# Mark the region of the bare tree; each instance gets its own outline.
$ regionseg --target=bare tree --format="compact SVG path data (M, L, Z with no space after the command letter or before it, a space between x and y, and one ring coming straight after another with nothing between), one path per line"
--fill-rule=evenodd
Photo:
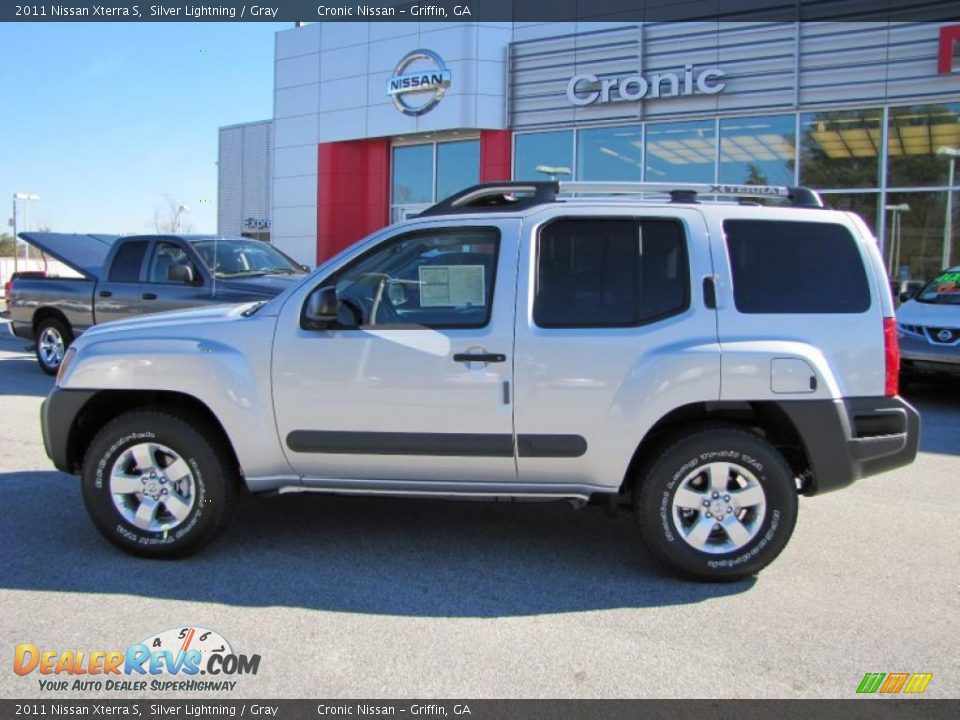
M183 214L189 211L188 207L180 203L170 194L164 194L165 203L160 207L155 208L153 223L154 228L157 233L186 233L191 232L193 228L191 223L185 221Z

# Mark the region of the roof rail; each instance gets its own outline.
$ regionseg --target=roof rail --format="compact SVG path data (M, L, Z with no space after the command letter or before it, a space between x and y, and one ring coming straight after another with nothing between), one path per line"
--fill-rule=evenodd
M787 200L793 207L822 208L824 203L814 190L802 187L755 185L642 182L570 181L504 181L476 185L465 189L424 210L418 217L456 213L509 209L524 209L554 202L560 193L581 193L641 195L650 194L669 195L673 203L697 203L700 196L746 198L754 201L760 198L778 198Z
M765 198L782 198L788 200L791 205L798 207L823 207L822 200L815 191L804 187L737 184L727 184L643 182L567 181L558 182L561 192L579 193L624 194L669 194L672 202L697 202L697 196L748 198L752 199Z
M419 214L418 217L447 214L458 212L471 212L488 208L493 210L508 209L523 209L553 202L560 191L558 181L505 181L473 185L431 206Z

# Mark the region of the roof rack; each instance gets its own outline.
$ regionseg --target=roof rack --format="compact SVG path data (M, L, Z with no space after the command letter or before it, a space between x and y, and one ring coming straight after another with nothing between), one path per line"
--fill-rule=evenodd
M524 209L554 202L560 193L585 193L631 195L668 195L672 203L699 203L699 197L730 197L755 201L760 198L786 199L792 207L823 208L822 200L816 192L806 187L723 184L580 181L506 181L475 185L444 199L420 213L420 217L445 214L510 209Z

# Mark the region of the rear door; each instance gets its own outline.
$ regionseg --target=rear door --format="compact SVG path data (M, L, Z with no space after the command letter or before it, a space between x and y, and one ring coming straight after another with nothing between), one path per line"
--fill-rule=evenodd
M148 239L124 240L108 262L109 266L97 284L94 296L94 316L96 324L132 317L140 313L141 279L149 244Z
M523 237L515 331L515 416L519 475L522 482L581 486L582 491L617 488L641 439L656 420L684 403L718 399L720 363L714 310L704 307L703 278L712 272L703 219L696 210L686 208L612 209L601 215L581 216L556 214L533 222Z

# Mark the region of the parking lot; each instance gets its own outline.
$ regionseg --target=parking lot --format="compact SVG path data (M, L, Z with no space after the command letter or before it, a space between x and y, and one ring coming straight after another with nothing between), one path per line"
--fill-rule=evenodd
M101 540L85 514L77 480L53 470L43 451L37 417L40 404L53 383L0 325L0 544L4 557L0 574L0 645L9 662L15 644L29 642L45 649L120 649L170 628L191 625L214 629L230 641L235 651L263 656L258 675L243 678L232 697L852 697L865 672L932 672L926 696L957 697L960 692L958 593L960 586L960 387L919 386L908 396L920 407L924 422L921 457L914 466L860 482L846 491L801 501L797 530L784 554L757 579L730 585L697 585L658 575L641 549L638 531L629 515L611 518L595 507L577 511L567 504L498 504L292 496L244 500L227 533L198 556L174 563L132 559ZM35 675L19 678L8 667L0 675L0 692L5 698L83 696L40 692Z

